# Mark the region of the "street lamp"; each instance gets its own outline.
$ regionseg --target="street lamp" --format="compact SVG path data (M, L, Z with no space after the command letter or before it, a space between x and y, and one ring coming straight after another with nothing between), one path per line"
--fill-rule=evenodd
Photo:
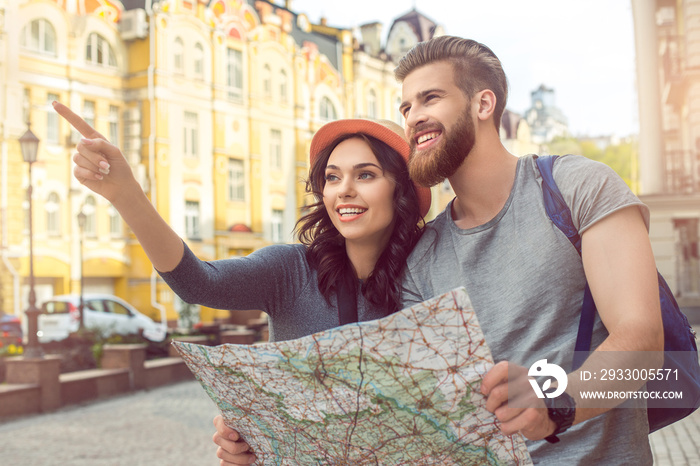
M79 245L80 273L80 290L79 313L80 320L79 325L80 330L84 329L84 283L83 260L83 243L84 229L86 222L86 215L81 208L81 209L77 216L78 224L80 232Z
M27 317L28 335L28 346L24 353L25 357L30 358L39 358L43 357L43 352L39 344L37 335L38 329L38 317L41 311L36 306L35 282L33 266L33 231L32 227L33 223L32 212L32 164L37 161L38 147L40 140L31 132L29 121L27 130L19 139L23 160L28 163L29 171L29 181L27 189L29 224L29 306L25 312Z

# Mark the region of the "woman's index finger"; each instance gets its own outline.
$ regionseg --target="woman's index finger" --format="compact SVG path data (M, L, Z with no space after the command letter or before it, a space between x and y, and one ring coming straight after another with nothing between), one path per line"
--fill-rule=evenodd
M87 138L96 138L107 139L97 131L69 108L60 102L54 102L53 107L57 113L67 121L83 136Z

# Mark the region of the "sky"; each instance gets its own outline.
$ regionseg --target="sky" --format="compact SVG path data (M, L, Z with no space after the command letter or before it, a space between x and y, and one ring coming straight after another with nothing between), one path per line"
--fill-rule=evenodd
M383 33L385 39L394 20L415 7L421 13L442 26L447 34L473 39L490 47L500 59L509 81L508 109L522 115L531 105L531 92L542 84L555 90L555 103L568 119L570 132L576 136L616 135L622 137L638 133L638 119L634 35L630 0L353 0L349 2L337 0L292 0L292 11L305 14L315 24L324 16L330 26L353 28L362 24L378 21L384 24Z

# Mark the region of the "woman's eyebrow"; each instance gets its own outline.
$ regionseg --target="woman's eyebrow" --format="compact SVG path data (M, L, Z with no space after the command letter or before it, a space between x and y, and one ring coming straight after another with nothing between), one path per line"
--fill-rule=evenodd
M352 167L355 170L364 168L369 167L374 167L382 171L383 171L382 167L381 167L374 163L368 162L367 163L363 163L357 164ZM332 169L333 170L340 170L340 167L339 167L335 165L326 165L326 170Z
M382 171L384 170L379 166L378 165L373 163L368 162L366 163L362 163L354 165L353 169L360 169L368 167L374 167Z

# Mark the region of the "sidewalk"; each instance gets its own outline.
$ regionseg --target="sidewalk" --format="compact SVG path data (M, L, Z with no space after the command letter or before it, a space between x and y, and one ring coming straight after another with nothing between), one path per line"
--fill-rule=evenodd
M211 439L215 430L212 421L218 410L197 381L189 381L147 391L142 391L82 406L72 406L53 413L25 417L0 424L0 465L79 466L219 466L216 449Z
M654 464L657 466L675 466L700 465L700 409L690 416L680 421L650 435L649 437L654 457ZM700 325L693 325L694 329L700 338Z
M651 434L649 438L654 456L654 465L659 466L677 466L700 465L700 409L690 416L682 420L656 432Z

